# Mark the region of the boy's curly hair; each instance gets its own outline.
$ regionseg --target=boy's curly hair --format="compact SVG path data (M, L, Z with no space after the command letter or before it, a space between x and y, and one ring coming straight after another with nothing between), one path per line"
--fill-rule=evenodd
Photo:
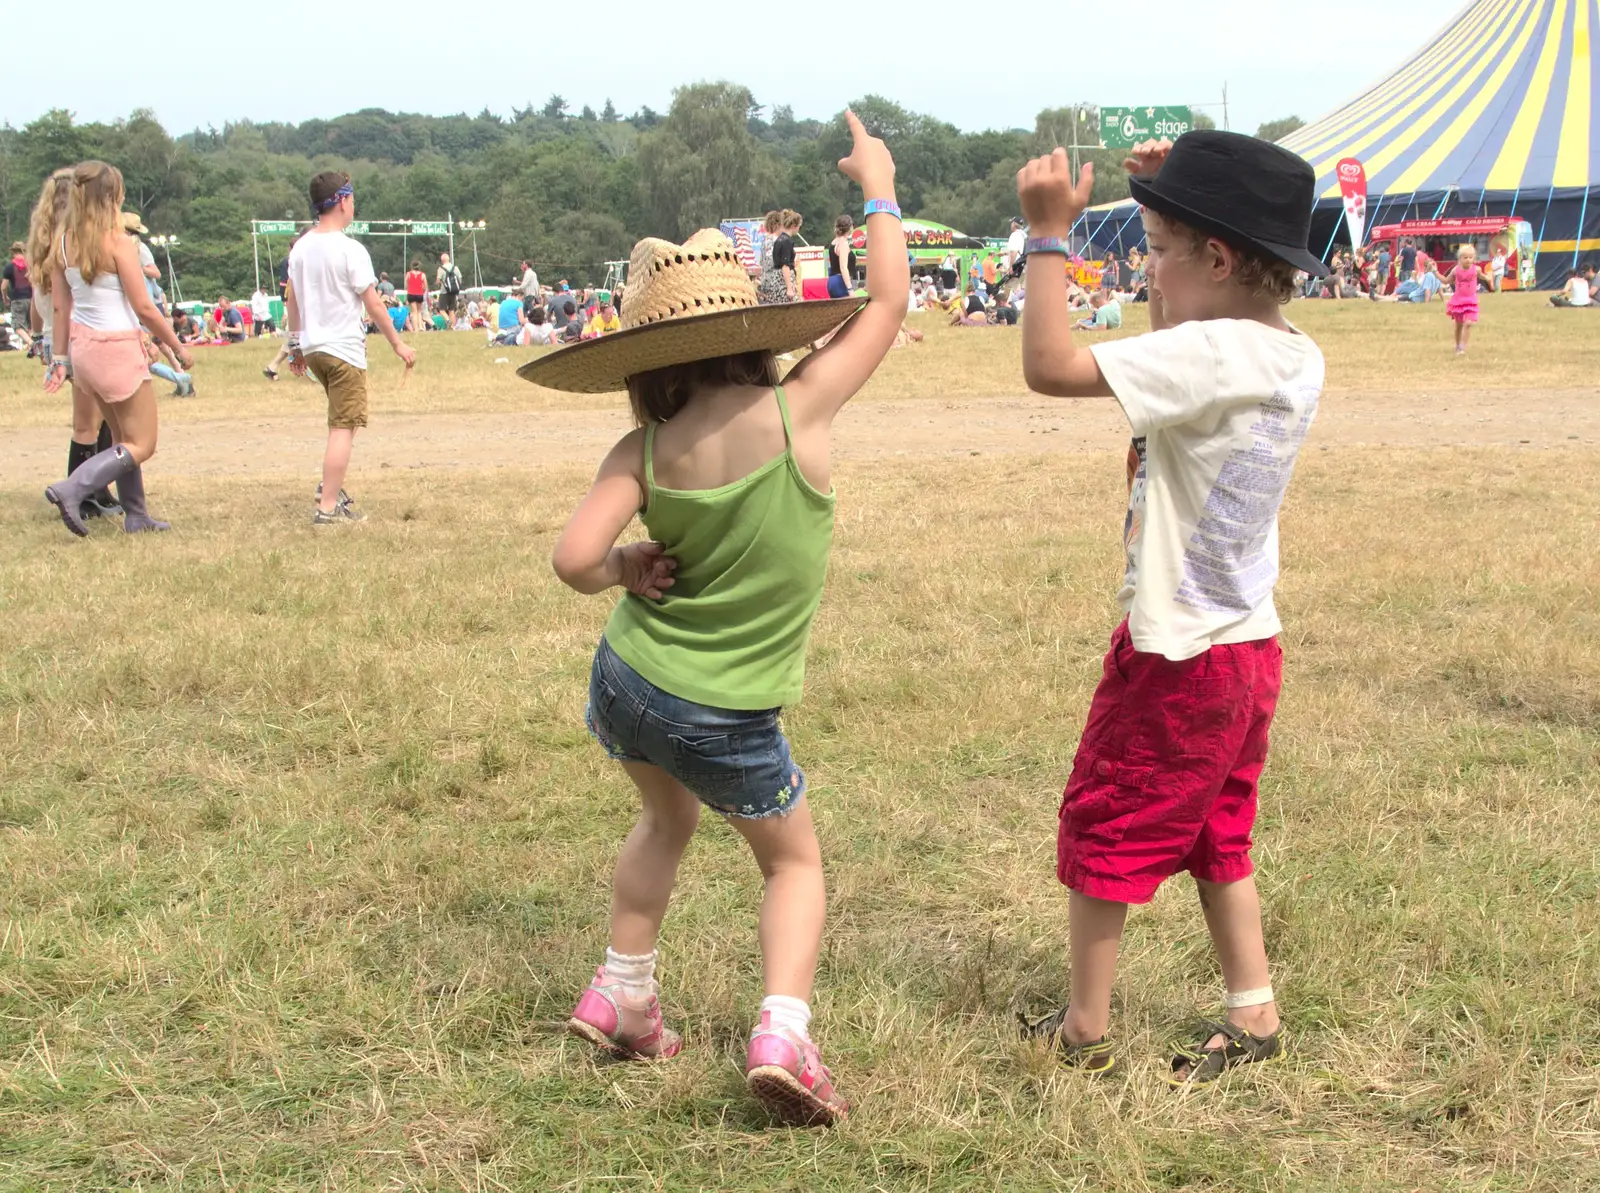
M1176 238L1186 243L1191 254L1200 252L1211 238L1222 240L1237 252L1240 258L1234 275L1240 285L1254 297L1271 298L1279 304L1287 304L1296 291L1295 278L1296 266L1265 255L1164 215L1146 212L1146 218L1153 214L1162 220L1165 228Z

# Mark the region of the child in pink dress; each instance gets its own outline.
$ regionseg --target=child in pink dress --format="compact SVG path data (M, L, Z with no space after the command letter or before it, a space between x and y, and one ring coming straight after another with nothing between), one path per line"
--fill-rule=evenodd
M1457 265L1450 275L1454 290L1446 305L1446 314L1455 322L1455 352L1464 355L1471 325L1477 324L1479 312L1478 287L1479 273L1474 245L1462 245L1458 253Z

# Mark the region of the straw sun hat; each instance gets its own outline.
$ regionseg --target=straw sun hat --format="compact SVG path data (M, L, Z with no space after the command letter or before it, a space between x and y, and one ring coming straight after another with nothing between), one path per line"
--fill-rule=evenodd
M718 230L701 230L681 245L653 237L638 242L631 255L621 331L554 351L519 368L521 378L547 388L576 392L602 393L623 390L628 376L703 359L765 350L784 352L810 343L837 327L863 304L856 298L759 305L756 287L738 258L732 242Z

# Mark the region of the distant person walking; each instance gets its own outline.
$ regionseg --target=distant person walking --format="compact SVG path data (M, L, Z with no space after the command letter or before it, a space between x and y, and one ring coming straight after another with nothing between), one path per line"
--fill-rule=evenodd
M774 210L767 212L763 225L763 241L760 272L758 283L758 302L765 305L790 301L789 290L782 272L775 264L777 241L782 232L783 211Z
M343 485L352 455L355 432L368 424L367 361L363 315L374 324L409 370L415 359L414 350L401 341L376 290L376 280L368 250L344 232L354 217L353 188L346 173L327 171L316 175L309 184L309 197L317 222L291 252L289 302L286 318L290 339L292 371L297 375L314 374L327 395L329 429L313 524L319 526L362 521Z
M523 259L520 263L521 270L520 289L525 316L531 319L535 308L541 304L541 290L538 276L530 261Z
M1446 306L1446 313L1455 322L1455 353L1465 354L1471 326L1477 324L1479 313L1478 286L1480 275L1476 260L1476 250L1472 244L1463 244L1458 251L1457 265L1450 275L1454 291Z
M851 243L851 236L854 227L853 220L849 215L841 214L835 220L835 236L830 243L828 251L828 293L831 298L847 298L853 290L853 253Z
M427 285L426 275L421 270L420 259L413 259L409 270L405 276L405 283L408 309L405 327L407 331L416 332L423 330L423 318L426 299Z
M453 323L459 296L462 289L462 277L460 269L453 263L449 253L440 253L440 264L436 274L436 282L439 293L437 311L446 313L446 327Z
M140 323L167 346L185 370L193 367L189 354L149 296L134 240L124 233L120 213L125 194L121 173L105 162L87 161L74 168L65 227L52 256L53 332L51 365L46 375L46 392L56 392L65 380L70 362L74 383L94 398L111 430L114 445L86 460L64 480L46 489L46 498L57 507L65 525L75 536L87 535L80 505L90 494L116 481L127 534L171 529L148 515L141 468L155 453L158 435L157 405L140 340Z
M73 172L72 168L57 169L45 182L31 216L26 251L29 276L33 282L33 323L39 355L47 372L51 367L54 311L52 258L66 224ZM111 431L89 389L72 384L72 431L69 443L68 470L69 476L82 463L112 446ZM122 509L106 487L89 494L79 507L84 518L121 514Z

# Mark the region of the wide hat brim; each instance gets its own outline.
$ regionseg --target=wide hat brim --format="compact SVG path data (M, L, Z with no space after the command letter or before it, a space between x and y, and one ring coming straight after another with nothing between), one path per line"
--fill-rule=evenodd
M1327 276L1329 267L1304 246L1264 240L1219 218L1196 210L1180 200L1158 189L1159 178L1153 180L1129 178L1130 195L1143 206L1214 235L1229 243L1255 249L1317 277Z
M838 327L865 304L863 299L852 297L757 306L677 318L632 328L560 348L518 368L520 378L543 387L569 392L602 393L624 390L629 376L704 359L761 351L785 352L807 345Z

